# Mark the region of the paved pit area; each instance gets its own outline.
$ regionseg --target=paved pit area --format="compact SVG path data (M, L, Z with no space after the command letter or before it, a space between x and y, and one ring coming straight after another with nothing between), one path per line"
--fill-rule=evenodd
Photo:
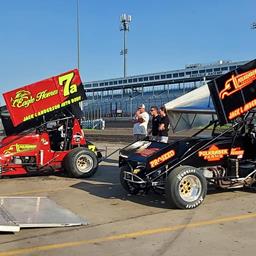
M61 176L48 176L4 179L0 180L0 196L47 196L62 206L87 219L91 223L87 226L66 228L23 229L18 234L0 234L0 256L15 255L61 255L65 256L82 255L96 256L101 255L141 255L153 256L168 255L242 255L255 253L256 225L256 192L239 190L224 192L210 192L201 206L193 210L176 210L170 209L166 206L164 197L152 193L142 196L129 196L122 188L119 182L118 155L116 154L101 164L95 176L90 179L72 179ZM108 154L122 145L108 143ZM107 144L99 144L100 149Z

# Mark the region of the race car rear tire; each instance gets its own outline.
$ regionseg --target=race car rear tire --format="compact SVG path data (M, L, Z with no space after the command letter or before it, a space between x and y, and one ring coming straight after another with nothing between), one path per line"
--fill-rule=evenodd
M79 147L72 150L72 151L68 153L64 160L64 170L67 172L70 177L81 178L88 178L94 175L97 170L98 165L98 161L96 156L95 153L86 148Z
M125 165L121 167L120 174L120 182L123 188L130 194L135 195L139 193L140 191L139 185L132 183L124 179L124 172L130 172L131 170L129 166L127 165Z
M176 168L168 175L165 188L167 202L170 207L171 208L188 209L192 209L198 207L203 201L206 195L207 191L207 183L206 179L203 175L197 168L189 166L180 166Z

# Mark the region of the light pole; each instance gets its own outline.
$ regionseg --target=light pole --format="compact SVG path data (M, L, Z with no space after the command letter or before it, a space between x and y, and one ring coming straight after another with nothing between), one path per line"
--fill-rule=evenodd
M123 31L123 50L121 50L120 54L123 55L123 67L124 77L126 77L126 56L128 53L128 49L126 47L126 32L130 31L129 30L129 24L131 21L131 15L123 14L120 17L120 21L121 25L120 27L120 31Z
M79 0L76 0L76 19L77 35L77 67L80 72L80 21L79 17L80 19L79 12ZM84 117L84 112L83 101L81 101L79 105L80 105L81 110L83 114L83 119Z
M253 22L251 25L251 29L256 29L256 22Z
M77 0L76 3L76 16L77 20L76 18L77 32L77 66L79 70L80 67L80 31L79 16L79 0Z

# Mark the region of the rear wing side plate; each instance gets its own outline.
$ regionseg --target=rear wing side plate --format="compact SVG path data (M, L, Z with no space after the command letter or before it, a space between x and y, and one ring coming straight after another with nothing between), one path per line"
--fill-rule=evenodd
M208 84L211 95L218 117L220 124L223 125L231 122L237 118L242 116L248 112L252 109L256 107L256 59L250 62L211 81Z

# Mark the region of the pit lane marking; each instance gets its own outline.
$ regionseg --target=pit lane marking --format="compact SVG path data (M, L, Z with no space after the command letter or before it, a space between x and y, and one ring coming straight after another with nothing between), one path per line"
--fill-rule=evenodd
M141 230L136 232L126 233L122 233L118 235L108 236L93 239L83 240L73 242L69 242L54 244L50 244L46 245L15 249L14 250L4 251L0 252L0 256L11 256L24 254L48 251L52 250L61 249L86 245L97 243L103 243L127 239L143 237L151 235L155 235L164 233L168 233L176 231L183 229L189 229L225 223L246 220L256 218L256 212L252 213L234 216L230 216L222 218L196 222L187 224L170 226L156 229Z

